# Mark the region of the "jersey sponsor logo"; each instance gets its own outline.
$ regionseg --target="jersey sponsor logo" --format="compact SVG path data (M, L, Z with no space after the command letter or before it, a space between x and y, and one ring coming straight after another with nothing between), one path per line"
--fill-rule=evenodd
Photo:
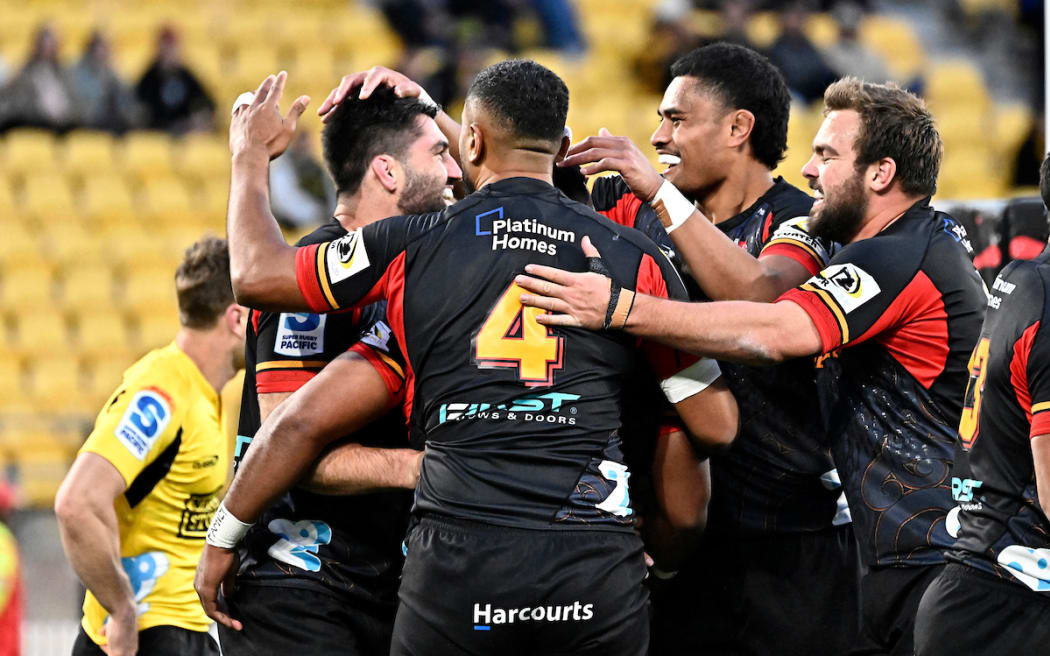
M120 422L115 429L114 434L133 456L142 461L170 422L172 414L170 399L157 388L147 388L136 393L132 398Z
M324 352L324 333L327 315L322 315L307 313L282 313L279 318L279 327L275 340L274 352L278 354L293 357L318 354Z
M826 263L830 258L830 254L821 242L809 232L809 216L800 216L783 222L774 232L769 243L771 244L781 240L792 242L796 245L802 247L822 263Z
M851 263L832 265L824 269L805 284L826 292L844 313L848 314L879 294L881 289L873 277L862 269Z
M190 539L205 539L212 519L220 504L218 493L221 487L210 493L197 495L191 495L183 501L184 506L181 516L177 535L181 538ZM217 455L212 464L218 461Z
M138 604L137 612L140 616L149 610L150 605L144 600L154 589L159 578L169 570L169 558L161 551L152 551L135 556L121 558L121 565L127 575L134 594L135 600Z
M320 546L330 543L332 536L331 528L324 522L312 520L303 520L294 522L284 519L275 519L268 524L268 529L281 538L269 548L267 553L276 560L307 571L316 572L320 570L321 562L317 555Z
M974 490L978 489L983 486L983 481L966 478L967 479L961 479L957 477L952 477L952 493L953 499L959 503L961 508L968 511L979 510L983 508L982 503L968 503L973 500Z
M1039 592L1045 592L1050 591L1050 549L1041 548L1037 549L1030 548L1020 545L1011 545L1002 550L997 557L998 563L1006 568L1008 572L1032 590Z
M943 220L943 231L960 243L972 258L974 250L972 245L968 237L968 233L965 227L961 224L946 217Z
M557 241L572 243L576 242L576 235L573 231L549 226L541 220L533 218L518 219L504 218L504 208L500 207L475 216L475 232L477 236L491 237L491 247L493 251L505 249L526 250L548 255L556 255L558 246Z
M480 604L475 602L473 612L474 631L491 631L491 627L519 622L572 622L589 621L594 617L593 603L586 603L576 600L569 604L555 605L526 606L515 608L507 608L493 607L492 603Z
M1004 293L1002 294L1010 295L1016 288L1016 284L1007 281L1000 277L997 277L993 283L992 289Z
M388 325L383 321L377 321L361 339L361 342L385 352L389 352L389 342L392 332Z
M466 402L442 404L438 410L438 425L450 422L472 419L481 419L501 421L520 421L570 425L576 425L575 414L579 411L571 403L580 399L580 395L551 392L546 394L520 397L504 404L477 403Z
M360 228L329 244L326 253L326 261L329 283L338 283L368 268L370 264L363 241L363 235Z

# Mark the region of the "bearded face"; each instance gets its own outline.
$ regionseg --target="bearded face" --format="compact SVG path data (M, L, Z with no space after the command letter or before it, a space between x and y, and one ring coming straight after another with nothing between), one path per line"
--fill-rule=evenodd
M862 172L855 172L852 176L832 187L824 187L815 179L811 180L810 187L817 192L817 199L810 212L809 230L814 236L843 244L850 242L859 232L867 214L868 200L863 182Z
M448 177L444 170L428 172L415 170L406 167L405 186L397 202L399 211L403 214L419 214L440 211L446 207L445 192L448 181Z

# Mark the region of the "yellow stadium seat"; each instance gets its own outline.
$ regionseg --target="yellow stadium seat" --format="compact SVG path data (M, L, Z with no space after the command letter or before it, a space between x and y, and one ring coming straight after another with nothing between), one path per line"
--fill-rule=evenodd
M94 175L100 172L109 171L114 168L114 138L108 133L84 130L71 132L65 141L63 164L65 171L76 176L87 176Z
M12 191L9 179L3 171L0 171L0 211L5 216L11 216L16 206L14 195Z
M23 396L26 392L27 382L25 374L20 362L15 357L10 357L6 355L0 359L0 398L15 397Z
M334 88L344 73L336 71L334 56L329 48L319 46L299 47L293 73L290 78L300 85Z
M121 302L124 307L130 310L138 312L145 311L157 306L165 306L170 307L175 305L175 286L174 279L175 269L163 268L149 268L133 269L128 271Z
M184 48L186 65L192 70L209 92L214 94L221 86L224 74L224 58L218 45L214 43L196 44L191 48Z
M815 13L810 15L806 22L805 31L810 40L819 48L823 48L831 45L837 41L839 32L837 24L830 14L826 13Z
M265 43L260 43L256 41L243 43L239 46L236 59L236 72L233 78L239 82L245 89L255 89L267 76L290 68L291 61L281 57L275 48Z
M178 321L173 321L169 311L147 314L140 317L138 323L138 346L144 351L161 347L171 342L174 338L179 328Z
M155 54L155 47L152 41L141 41L141 35L134 34L131 41L126 42L114 41L113 46L113 66L116 72L132 84L136 84L152 61Z
M219 43L229 49L237 49L246 45L257 44L265 39L266 36L275 30L270 27L280 21L273 12L248 4L242 4L232 20L224 21L217 35Z
M34 234L30 232L23 222L12 222L3 225L3 239L0 239L0 266L5 270L27 263L31 266L35 264L43 264L45 260L38 248L38 242Z
M283 16L274 26L276 33L273 38L277 45L284 49L292 51L298 50L301 57L304 50L311 50L320 45L321 36L324 28L324 16L322 12L314 10L304 5L296 6L296 11Z
M5 270L3 274L3 306L8 311L20 311L26 309L41 309L52 307L55 302L54 286L51 271L43 266L27 266L23 265Z
M122 152L121 163L126 173L140 180L145 181L160 177L167 177L171 175L172 165L172 139L165 134L157 132L140 132L131 134L125 137Z
M155 232L147 232L143 226L132 227L124 226L108 226L101 232L103 243L107 244L110 254L114 261L119 263L129 270L141 266L149 267L162 263L167 263L170 259L169 248Z
M23 210L41 219L52 220L68 220L77 210L68 180L62 174L46 173L40 173L27 176L23 186Z
M167 222L178 224L192 219L195 210L194 203L186 186L182 181L174 177L166 177L153 179L143 186L142 192L145 203L144 209L147 220L162 224Z
M1000 154L1010 157L1015 156L1017 150L1024 141L1032 127L1033 117L1031 108L1021 102L997 106L995 114L995 138Z
M19 129L8 132L4 139L5 169L10 173L25 174L40 171L51 171L55 169L57 161L56 150L56 139L51 133L43 130L29 129Z
M137 220L138 212L132 195L124 178L107 170L98 175L84 178L82 185L80 211L97 226L134 224Z
M139 354L139 349L128 348L114 353L104 355L92 361L88 368L89 372L87 386L89 396L94 400L96 406L101 409L102 405L122 383L123 372L134 362Z
M42 355L30 361L32 385L32 395L43 410L52 409L60 411L64 408L71 412L84 412L86 404L84 381L77 358L68 356Z
M769 11L765 11L756 13L749 18L746 27L746 33L748 37L755 46L761 48L766 48L772 45L779 35L781 31L779 21L775 12Z
M943 108L935 113L935 121L945 145L945 150L949 153L953 150L960 147L978 146L990 143L994 134L994 125L991 117L967 105L942 104L937 105Z
M231 154L225 138L203 133L198 133L185 136L178 150L176 159L178 172L185 178L193 179L199 182L205 182L213 178L223 180L228 184L229 173L231 164Z
M965 107L971 111L980 113L987 109L989 100L988 92L980 72L973 63L961 59L938 63L932 67L927 79L926 96L934 112L953 107Z
M29 310L15 312L14 318L17 325L15 346L19 352L34 358L42 355L57 354L65 355L71 353L72 347L67 323L62 315L54 309L49 310Z
M27 445L22 445L14 455L18 466L21 496L28 506L39 509L47 509L53 506L55 495L72 462L74 453L67 447L52 438L47 441L41 440L31 448Z
M113 309L114 304L114 276L110 266L102 265L67 266L65 273L61 296L64 307L74 310Z
M862 43L876 51L886 62L897 79L908 81L918 74L925 64L925 53L921 44L910 24L903 20L876 14L869 14L859 25L859 36Z
M78 316L77 344L81 354L89 358L98 359L115 354L126 353L131 342L128 332L128 328L121 313L117 312L115 308L108 306L100 311L86 312Z

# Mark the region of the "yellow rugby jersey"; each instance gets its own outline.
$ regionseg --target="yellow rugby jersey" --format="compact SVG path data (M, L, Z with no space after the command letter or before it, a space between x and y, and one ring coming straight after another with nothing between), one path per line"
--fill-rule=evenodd
M138 605L140 631L161 624L205 632L210 624L191 585L210 521L221 500L220 493L226 478L229 455L221 420L221 404L219 395L188 356L173 343L149 353L125 371L123 382L99 413L95 427L80 451L98 454L114 465L123 477L128 489L115 501L123 566L129 577ZM109 615L88 590L83 607L83 629L96 644L106 643L99 631Z

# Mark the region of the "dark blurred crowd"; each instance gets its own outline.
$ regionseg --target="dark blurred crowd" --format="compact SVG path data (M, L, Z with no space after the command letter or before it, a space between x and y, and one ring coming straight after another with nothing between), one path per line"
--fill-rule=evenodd
M78 128L101 130L117 134L133 129L149 129L165 131L177 135L213 128L214 102L198 79L183 62L178 35L169 27L162 28L158 34L155 54L141 77L133 83L124 79L113 69L109 42L102 33L96 32L88 40L78 61L69 67L59 59L59 38L52 26L44 25L34 35L27 59L20 69L13 69L0 89L0 132L17 127L43 128L62 133Z

